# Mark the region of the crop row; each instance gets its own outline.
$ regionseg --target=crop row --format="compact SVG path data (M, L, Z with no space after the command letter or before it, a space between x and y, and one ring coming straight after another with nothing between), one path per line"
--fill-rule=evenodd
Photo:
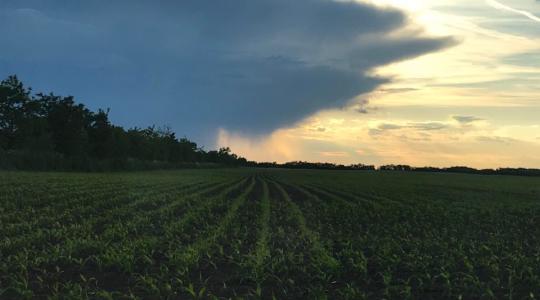
M1 183L0 214L0 299L32 298L203 299L392 299L535 299L540 293L540 210L538 194L532 186L522 189L507 187L503 190L474 177L448 185L420 176L421 182L405 177L396 177L406 183L390 185L396 178L383 174L375 182L371 177L347 173L312 173L288 171L261 171L242 170L162 172L109 175L50 175L19 174L6 180L17 183L12 187ZM36 181L36 189L19 183L31 179ZM480 182L475 186L469 184L472 179Z

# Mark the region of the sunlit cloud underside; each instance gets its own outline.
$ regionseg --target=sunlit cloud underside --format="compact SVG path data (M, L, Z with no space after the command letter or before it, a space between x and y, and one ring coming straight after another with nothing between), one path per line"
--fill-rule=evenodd
M278 130L269 136L253 137L221 129L217 144L232 145L234 150L253 159L279 162L294 160L327 161L339 163L355 163L359 162L375 164L404 163L419 166L438 166L467 165L479 168L513 166L540 167L540 99L540 27L536 15L540 10L540 3L532 1L435 1L417 1L383 0L369 2L379 6L393 6L407 11L412 23L402 31L421 31L428 36L451 36L459 40L459 45L414 59L375 69L374 74L393 78L391 82L366 95L360 95L349 105L340 109L321 111L288 128Z

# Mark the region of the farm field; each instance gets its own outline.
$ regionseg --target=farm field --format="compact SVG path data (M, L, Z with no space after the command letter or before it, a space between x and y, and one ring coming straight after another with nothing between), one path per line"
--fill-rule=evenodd
M540 178L391 172L239 169L219 169L100 174L0 172L0 299L239 299L537 299L540 295Z

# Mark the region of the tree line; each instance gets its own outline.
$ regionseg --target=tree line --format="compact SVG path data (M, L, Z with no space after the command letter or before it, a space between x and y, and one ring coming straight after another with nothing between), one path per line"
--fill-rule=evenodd
M0 83L0 168L51 170L93 170L171 168L186 166L245 165L247 160L232 153L228 147L217 150L205 151L194 142L186 138L180 138L168 127L158 128L154 126L143 128L132 128L128 129L112 124L109 118L109 110L92 111L83 104L76 102L73 96L64 97L52 94L34 93L15 76L10 76Z
M353 164L349 165L337 164L325 162L317 162L295 161L283 163L269 162L258 162L248 161L247 165L252 167L267 168L272 168L295 169L308 169L331 170L340 170L375 171L376 169L375 165Z
M272 168L297 169L310 169L333 170L365 171L408 172L448 173L476 174L479 175L502 175L525 176L540 176L540 169L524 168L508 168L486 169L478 169L462 166L449 167L445 168L431 167L416 167L408 165L398 164L380 165L382 166L377 167L373 165L355 164L348 165L328 163L316 163L300 161L294 161L281 164L275 162L271 163L267 162L247 162L251 167Z
M233 153L229 147L206 151L185 137L179 138L169 127L125 128L110 123L108 110L99 109L94 113L83 104L75 102L74 97L39 93L34 94L14 75L0 82L0 169L43 170L69 170L92 171L160 169L194 167L241 166L265 168L308 169L369 171L438 172L499 175L540 176L540 169L511 168L487 169L480 170L467 167L438 168L432 167L414 167L407 165L384 165L377 168L373 165L355 164L349 165L296 161L279 164L275 162L261 162L249 161Z
M415 167L407 165L385 165L379 167L379 170L384 171L394 171L417 172L447 173L477 174L478 175L502 175L525 176L540 176L540 169L526 168L508 168L486 169L477 169L469 167L463 166L458 166L445 168L429 167Z

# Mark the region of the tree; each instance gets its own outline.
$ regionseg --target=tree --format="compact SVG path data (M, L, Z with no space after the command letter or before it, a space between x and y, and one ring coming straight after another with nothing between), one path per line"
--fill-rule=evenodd
M110 110L105 111L100 108L96 114L92 114L92 119L90 127L88 130L89 142L92 147L91 151L91 155L99 159L103 159L111 157L114 151L113 128L109 121L108 115Z
M74 100L72 96L66 97L58 97L51 94L47 96L43 95L41 100L48 105L47 121L55 144L55 150L67 156L78 156L88 154L88 130L91 126L93 118L92 114L83 104L75 104Z
M30 100L30 94L31 90L25 88L22 82L18 80L17 76L9 76L8 78L0 83L0 147L7 149L11 149L15 147L17 140L21 138L20 130L25 118L25 108Z

